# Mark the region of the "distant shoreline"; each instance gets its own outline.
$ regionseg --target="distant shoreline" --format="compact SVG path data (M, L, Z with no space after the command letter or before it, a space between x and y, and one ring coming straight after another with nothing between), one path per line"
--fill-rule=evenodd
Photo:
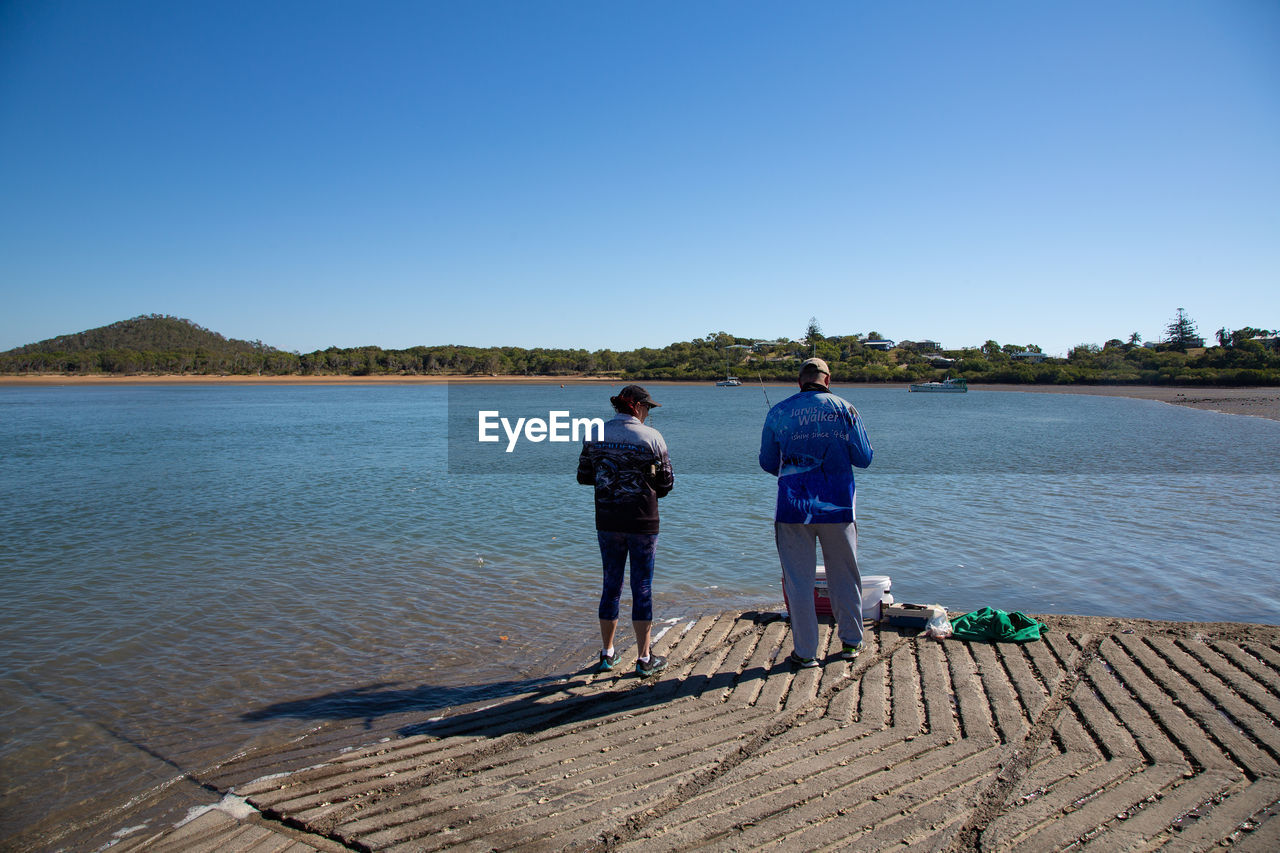
M969 384L970 390L1080 394L1150 400L1208 411L1265 418L1271 420L1280 421L1280 387L1244 387L1234 388L1179 386L1103 385L1007 385Z
M503 384L517 383L528 384L622 384L622 380L616 378L578 375L560 377L515 375L371 375L363 376L344 374L309 375L291 374L280 375L148 374L126 375L104 374L0 374L0 387L81 385L89 386L140 385L386 385L445 384L452 382Z
M486 384L621 385L625 379L578 375L558 377L513 375L479 376L472 375L388 376L316 375L251 376L239 375L84 375L0 374L0 387L46 387L69 386L92 387L192 385L208 386L233 385L321 386L326 385L356 386L365 385L436 385L458 382ZM1280 387L1237 387L1230 388L1183 386L1095 385L969 384L973 391L1079 394L1151 400L1198 409L1265 418L1280 421ZM833 384L837 391L882 388L906 389L906 383L837 383ZM640 381L648 385L670 385L711 384L704 381ZM769 386L789 384L770 380Z

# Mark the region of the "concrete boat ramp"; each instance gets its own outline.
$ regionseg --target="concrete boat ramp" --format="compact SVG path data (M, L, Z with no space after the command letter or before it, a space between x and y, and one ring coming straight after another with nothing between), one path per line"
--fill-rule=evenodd
M656 645L672 662L661 678L639 679L628 662L612 675L584 670L539 683L523 694L408 719L395 736L357 748L311 743L243 757L219 768L205 784L230 793L221 807L164 833L131 836L113 846L117 851L452 850L1014 850L1280 850L1280 628L1232 623L1173 623L1082 617L1039 617L1051 627L1043 640L1023 645L927 640L913 630L878 627L868 632L869 648L853 664L841 661L830 624L823 627L827 658L820 668L795 671L784 659L791 648L787 623L769 613L733 612L690 620L667 632Z

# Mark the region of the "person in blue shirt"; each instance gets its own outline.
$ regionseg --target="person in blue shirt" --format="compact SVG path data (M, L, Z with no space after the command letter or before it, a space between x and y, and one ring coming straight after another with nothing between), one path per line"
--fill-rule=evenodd
M770 408L763 427L759 457L760 468L777 477L775 536L791 618L793 649L789 661L800 668L817 666L818 626L813 594L817 563L815 542L821 544L829 592L842 646L842 658L852 660L863 647L862 584L858 566L855 487L852 467L867 468L874 452L855 407L830 392L830 370L824 359L812 358L803 362L799 375L800 392Z

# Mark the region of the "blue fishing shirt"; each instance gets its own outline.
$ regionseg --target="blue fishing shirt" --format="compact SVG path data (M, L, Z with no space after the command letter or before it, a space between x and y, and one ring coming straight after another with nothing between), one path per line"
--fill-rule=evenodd
M830 392L802 391L772 407L767 416L762 433L759 462L762 469L778 477L775 520L784 523L848 523L855 521L855 485L852 467L867 468L872 460L873 449L854 409L848 402Z

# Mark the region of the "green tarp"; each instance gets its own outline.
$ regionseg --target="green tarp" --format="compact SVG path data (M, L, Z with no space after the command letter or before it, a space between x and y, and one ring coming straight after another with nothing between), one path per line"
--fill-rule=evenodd
M1042 631L1047 630L1046 626L1020 612L1008 612L988 607L977 610L952 619L952 636L959 639L1013 642L1028 642L1040 639Z

